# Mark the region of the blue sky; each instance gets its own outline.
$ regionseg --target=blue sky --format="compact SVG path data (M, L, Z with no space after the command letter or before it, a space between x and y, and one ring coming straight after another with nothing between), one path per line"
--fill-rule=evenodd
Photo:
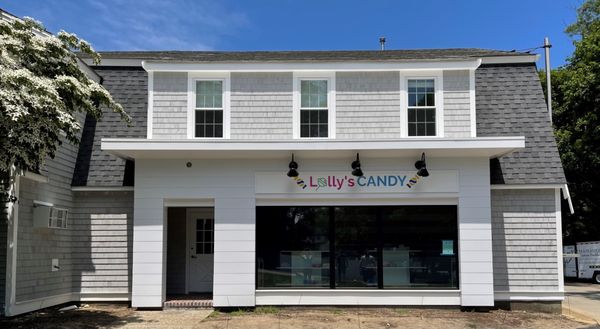
M237 0L194 1L190 0L153 0L141 1L113 0L0 0L0 7L18 16L30 16L42 21L51 33L64 29L90 41L97 50L316 50L339 49L379 49L378 36L387 36L387 49L472 47L507 50L532 48L543 44L543 36L549 36L553 45L551 58L553 67L562 65L573 50L572 41L564 32L565 27L575 20L576 11L582 0L501 0L495 1L421 0L417 1L349 0L340 1L326 0ZM543 57L537 65L543 65Z

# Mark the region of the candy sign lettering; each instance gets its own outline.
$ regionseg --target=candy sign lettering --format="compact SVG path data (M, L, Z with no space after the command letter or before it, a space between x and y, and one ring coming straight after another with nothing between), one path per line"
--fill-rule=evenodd
M419 182L420 177L416 175L409 180L407 175L369 175L357 177L345 175L344 176L330 175L323 176L313 175L309 175L304 178L300 177L294 177L292 178L301 189L310 189L317 191L324 188L337 190L358 188L361 187L380 187L387 188L402 187L411 188Z

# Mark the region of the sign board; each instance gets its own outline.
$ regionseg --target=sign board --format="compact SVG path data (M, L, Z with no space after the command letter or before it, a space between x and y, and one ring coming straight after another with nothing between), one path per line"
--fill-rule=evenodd
M429 170L430 176L426 177L417 176L415 171L388 171L366 172L364 176L358 177L353 176L348 172L300 172L300 176L292 178L287 177L285 172L268 172L255 174L255 187L256 193L270 194L277 193L310 194L318 194L322 193L335 194L382 193L413 193L417 192L446 193L454 193L459 191L458 174L457 170Z
M454 255L454 250L453 245L454 247L454 241L452 240L442 240L442 251L441 255Z

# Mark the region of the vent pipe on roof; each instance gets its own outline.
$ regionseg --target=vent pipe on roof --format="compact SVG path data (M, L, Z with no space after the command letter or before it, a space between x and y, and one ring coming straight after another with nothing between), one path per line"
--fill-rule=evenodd
M546 78L547 100L547 105L551 124L552 122L552 108L551 85L551 78L550 55L550 48L553 46L549 42L549 38L545 36L544 40L544 44L543 48L545 48L545 62Z
M379 39L381 50L382 51L386 50L385 49L385 46L386 38L384 37L380 37Z

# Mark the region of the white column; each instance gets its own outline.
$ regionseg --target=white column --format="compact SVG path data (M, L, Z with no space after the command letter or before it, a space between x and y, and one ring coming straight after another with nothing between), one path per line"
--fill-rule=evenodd
M234 190L227 196L215 198L215 227L213 305L217 307L240 306L255 306L255 211L255 199L252 191Z
M494 306L493 275L492 237L491 224L491 200L490 181L489 160L485 158L477 158L475 159L465 159L465 164L461 167L459 175L459 204L458 208L459 224L459 246L461 306Z
M164 251L165 231L166 227L163 203L163 199L145 198L138 198L136 190L136 197L134 201L133 245L132 278L132 307L162 307L165 296L165 274L166 268L164 259L165 255Z

